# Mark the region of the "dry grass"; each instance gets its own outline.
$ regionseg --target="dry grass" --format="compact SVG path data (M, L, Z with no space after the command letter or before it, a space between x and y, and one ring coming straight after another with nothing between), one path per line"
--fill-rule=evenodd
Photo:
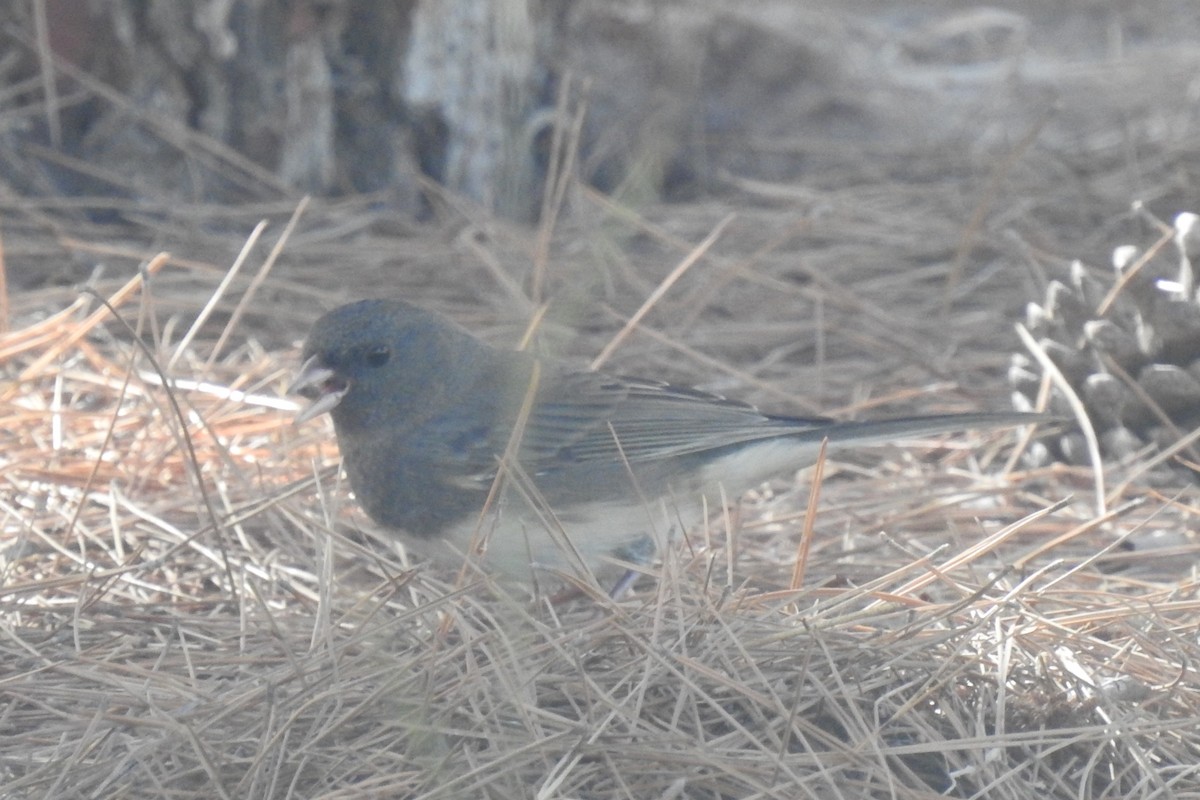
M587 359L601 352L707 236L721 231L616 349L613 367L697 382L778 408L874 414L995 407L1021 307L1074 255L1099 260L1137 220L1119 212L1133 196L1172 198L1195 137L1179 135L1191 111L1165 100L1129 123L1129 142L1075 122L1119 107L1192 61L1191 54L1063 75L1087 102L1062 101L1050 147L1013 144L970 192L949 153L884 153L880 179L819 188L729 179L731 197L683 206L625 207L575 185L558 224L541 239L458 208L443 230L400 231L366 199L312 205L288 238L292 204L233 209L185 206L142 217L131 203L125 228L92 225L63 207L106 208L106 200L2 199L6 258L60 262L90 288L9 289L0 368L0 796L18 798L172 797L589 798L1156 798L1200 796L1195 487L1113 482L1106 515L1098 517L1086 469L1021 470L1015 434L961 435L827 465L814 517L804 515L812 476L774 486L678 545L657 576L621 602L589 596L562 601L415 567L356 510L333 468L337 454L326 422L293 428L282 391L297 363L293 345L318 312L354 295L414 296L498 342L515 342L538 309L529 294L552 298L539 346ZM262 217L273 222L237 275L230 275L246 232ZM1143 187L1130 188L1124 147L1143 147ZM156 256L161 241L187 257ZM887 176L912 169L916 183Z
M132 279L107 293L129 329L88 294L61 312L18 326L1 341L5 465L0 763L7 796L338 797L925 797L940 791L963 796L1141 797L1177 796L1197 782L1196 583L1187 564L1196 550L1124 550L1120 543L1143 528L1182 526L1192 510L1135 485L1109 520L1091 518L1087 474L1067 470L1030 474L1005 469L1012 437L960 438L827 469L813 531L804 535L803 490L746 501L732 547L721 518L667 557L660 577L623 602L591 597L560 603L410 568L386 540L370 532L327 468L335 453L324 425L293 429L281 392L296 357L221 326L191 325L209 299L195 294L187 317L158 313L220 275L160 256ZM254 280L238 279L217 307L234 308ZM793 586L797 556L804 558L802 583ZM171 390L157 372L173 362Z

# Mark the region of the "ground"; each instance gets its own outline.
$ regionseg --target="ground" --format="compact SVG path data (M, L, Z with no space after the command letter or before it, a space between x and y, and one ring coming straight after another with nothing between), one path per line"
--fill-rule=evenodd
M1181 211L1196 211L1200 13L1191 3L863 3L756 4L734 11L674 3L704 37L703 81L679 89L687 122L736 141L717 145L687 200L660 200L671 187L569 185L559 215L532 227L447 196L424 221L400 214L374 195L232 204L8 192L0 200L8 331L0 341L3 488L0 492L0 773L7 797L930 797L1167 797L1199 792L1194 487L1149 480L1133 465L1112 466L1100 487L1091 468L1025 465L1019 433L973 433L859 454L781 479L687 538L636 591L616 603L594 593L552 603L558 582L530 591L415 566L359 512L336 474L336 448L325 420L294 428L284 393L306 328L322 311L359 296L399 296L448 313L491 342L514 344L544 303L539 347L586 364L653 297L644 321L613 350L608 368L684 381L784 412L866 416L1011 407L1006 375L1027 308L1076 261L1107 282L1116 246L1150 247ZM600 38L579 61L604 64L622 45ZM685 261L691 264L659 297L654 292ZM595 14L632 8L595 2Z

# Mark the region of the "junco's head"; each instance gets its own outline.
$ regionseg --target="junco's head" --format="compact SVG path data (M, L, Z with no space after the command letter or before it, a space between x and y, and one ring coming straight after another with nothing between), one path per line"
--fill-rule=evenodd
M453 381L454 373L448 367L460 359L469 358L482 346L465 330L438 315L398 301L366 300L339 307L320 318L312 328L303 351L304 364L290 391L315 401L296 418L298 423L331 411L339 428L364 424L379 414L399 418L413 404L434 400L446 384Z
M370 517L436 558L460 562L474 543L485 542L477 556L482 567L527 582L535 568L598 570L611 563L647 560L673 530L696 523L704 513L778 473L811 465L824 439L832 449L977 427L1013 426L1041 419L1012 413L947 415L864 422L778 416L695 389L587 371L487 345L444 317L399 301L367 300L339 307L317 320L304 347L302 368L290 390L314 401L298 418L301 422L324 412L331 413L352 490ZM502 490L487 504L499 472Z

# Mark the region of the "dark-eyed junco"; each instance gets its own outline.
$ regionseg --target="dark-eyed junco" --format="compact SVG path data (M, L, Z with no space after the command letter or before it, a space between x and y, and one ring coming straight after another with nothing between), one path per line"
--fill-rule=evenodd
M777 416L696 389L582 370L526 353L494 348L440 315L398 301L366 300L337 308L317 320L303 350L304 365L289 391L315 401L298 416L298 423L330 411L351 486L363 508L377 524L405 533L419 552L459 563L474 543L484 542L478 557L485 569L527 582L537 567L600 570L606 563L646 561L672 530L684 529L773 475L811 465L826 438L831 449L980 427L1013 426L1041 420L1038 415L971 413L859 422ZM502 489L487 503L493 484L503 469Z

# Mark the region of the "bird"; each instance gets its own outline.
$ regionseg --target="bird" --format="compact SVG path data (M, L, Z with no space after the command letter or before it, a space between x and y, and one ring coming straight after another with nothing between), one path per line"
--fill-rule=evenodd
M1041 415L1015 412L960 413L863 421L777 415L697 388L583 369L569 363L491 345L444 316L401 300L365 299L337 307L316 320L303 346L300 368L288 391L312 401L295 418L296 425L329 412L348 481L357 501L375 524L399 534L408 548L439 563L461 565L466 557L494 576L533 585L545 571L600 576L625 573L651 561L670 537L697 525L710 513L774 476L814 464L824 441L830 449L883 444L899 439L980 428L1013 427L1041 421Z

